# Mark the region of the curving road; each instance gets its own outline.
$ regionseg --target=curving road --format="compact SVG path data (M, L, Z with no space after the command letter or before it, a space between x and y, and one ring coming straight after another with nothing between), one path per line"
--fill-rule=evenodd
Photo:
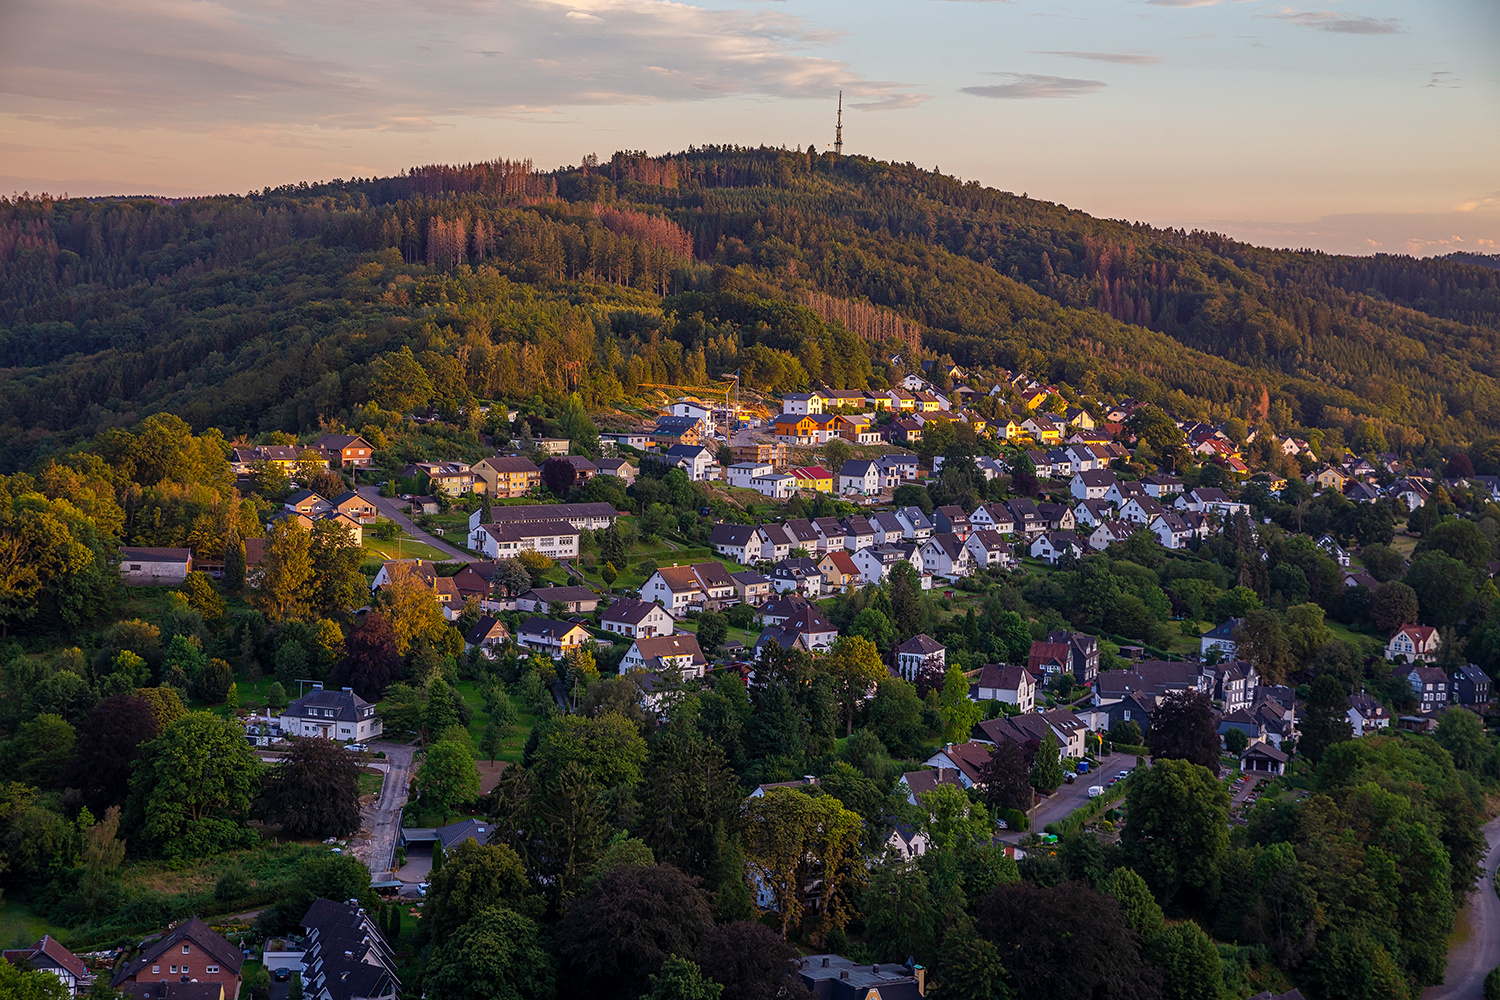
M479 561L480 557L462 551L446 544L440 539L418 528L404 512L399 501L380 496L378 487L366 485L358 488L359 495L374 505L380 513L393 521L414 539L433 547L455 561L470 562Z
M1450 952L1444 984L1427 988L1422 995L1422 1000L1482 1000L1484 979L1490 970L1500 965L1500 900L1494 884L1494 877L1500 861L1500 817L1481 828L1490 848L1483 863L1479 887L1463 911L1469 923L1469 934Z

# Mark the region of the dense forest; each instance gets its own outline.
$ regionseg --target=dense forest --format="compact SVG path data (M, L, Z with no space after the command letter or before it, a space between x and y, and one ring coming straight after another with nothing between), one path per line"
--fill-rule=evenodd
M631 152L546 173L512 160L191 200L24 198L0 202L0 469L28 468L33 460L163 409L231 436L310 430L332 420L356 427L361 405L461 407L463 400L528 396L539 388L579 393L590 407L607 407L645 385L693 383L737 370L751 389L878 386L895 374L893 355L947 356L969 368L1017 368L1074 390L1158 401L1180 417L1247 419L1279 429L1379 430L1394 451L1463 445L1500 428L1500 273L1484 258L1345 257L1260 249L1217 236L1108 221L907 165L791 150L710 147L658 158ZM427 376L419 393L391 392L386 357L408 348Z

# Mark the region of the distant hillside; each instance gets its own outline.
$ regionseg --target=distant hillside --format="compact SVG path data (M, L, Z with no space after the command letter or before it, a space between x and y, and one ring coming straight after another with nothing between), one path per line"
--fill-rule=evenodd
M35 456L162 409L231 434L310 429L331 418L355 425L365 402L393 407L577 390L593 405L623 400L643 384L694 384L734 369L761 390L879 385L919 358L946 354L969 368L1015 367L1083 391L1160 400L1181 417L1243 417L1284 430L1322 428L1334 436L1377 431L1395 451L1462 443L1500 431L1500 275L1492 258L1347 257L1265 250L1216 236L1113 222L900 164L770 149L706 148L658 158L632 153L547 174L513 160L187 201L0 199L0 467L26 466ZM382 360L409 347L423 377L412 384L409 368Z

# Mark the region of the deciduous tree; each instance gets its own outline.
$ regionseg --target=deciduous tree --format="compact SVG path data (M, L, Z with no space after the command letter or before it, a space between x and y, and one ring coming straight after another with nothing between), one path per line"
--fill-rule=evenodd
M1210 770L1186 760L1162 759L1132 775L1127 792L1128 814L1121 841L1125 859L1151 886L1159 898L1169 901L1181 899L1211 900L1217 891L1221 872L1228 850L1228 793Z
M320 839L349 836L358 831L360 823L358 792L359 769L353 756L332 740L294 737L281 763L268 770L263 785L261 808L267 819L280 825L288 836Z
M253 799L259 791L262 767L237 724L206 713L189 713L167 727L158 737L145 745L131 779L130 824L140 839L171 859L201 857L252 841L254 834L245 825Z
M1217 722L1212 703L1206 694L1195 691L1174 691L1162 699L1151 719L1147 740L1153 757L1160 759L1181 759L1208 768L1216 773L1219 769L1219 741Z

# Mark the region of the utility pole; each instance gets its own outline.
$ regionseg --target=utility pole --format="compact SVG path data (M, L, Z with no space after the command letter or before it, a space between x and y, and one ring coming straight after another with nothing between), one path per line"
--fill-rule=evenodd
M834 146L836 155L842 155L842 93L840 90L838 101L838 108L835 141Z

